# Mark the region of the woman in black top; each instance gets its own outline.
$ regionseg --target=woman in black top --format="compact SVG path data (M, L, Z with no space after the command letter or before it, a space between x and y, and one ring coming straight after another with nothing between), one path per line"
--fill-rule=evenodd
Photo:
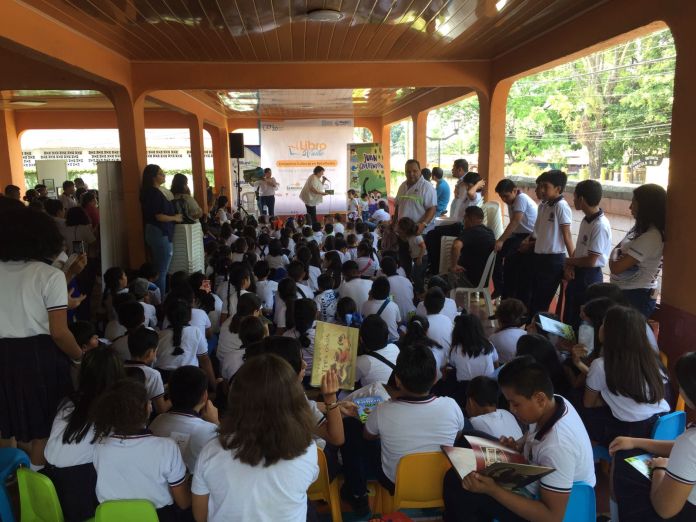
M173 206L158 187L164 183L165 179L164 171L157 165L151 164L146 166L143 172L142 185L140 197L145 229L145 241L151 251L152 260L159 272L158 278L155 282L163 296L166 291L166 278L173 252L172 242L173 232L173 225L182 221L182 214L175 214Z

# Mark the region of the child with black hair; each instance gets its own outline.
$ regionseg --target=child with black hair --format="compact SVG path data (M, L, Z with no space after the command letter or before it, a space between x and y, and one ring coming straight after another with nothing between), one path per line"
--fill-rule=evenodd
M521 300L514 298L508 298L502 300L496 309L495 316L498 323L498 327L494 333L489 336L489 341L495 346L500 362L504 364L516 356L517 345L517 341L526 333L523 327L525 323L527 309Z
M240 349L244 350L252 344L260 341L269 336L268 321L254 315L244 317L240 322L239 329L239 336L241 343Z
M293 279L296 284L296 288L299 296L303 298L314 298L314 292L305 284L306 280L306 269L304 264L300 261L294 260L289 263L287 267L288 277Z
M128 279L125 271L120 267L111 267L105 271L103 275L104 285L104 289L102 297L102 303L107 313L107 317L111 320L116 319L116 314L113 303L115 296L119 294L128 292Z
M341 449L343 455L345 484L341 491L342 497L357 507L364 509L367 491L365 477L364 460L379 458L378 477L380 484L393 494L398 462L404 455L440 450L441 445L452 446L463 430L465 421L461 410L455 401L448 397L436 397L429 393L436 379L437 364L430 350L426 345L416 343L401 350L396 360L395 380L398 391L391 401L381 403L369 415L363 430L359 420L347 418L344 426L346 430L346 443ZM356 428L368 441L379 439L381 444L367 443L353 439Z
M137 278L129 283L129 291L141 305L143 307L145 315L145 325L154 328L157 326L157 312L155 307L149 303L149 290L148 292L149 282L143 278Z
M552 467L554 471L527 487L524 493L503 489L491 478L476 472L469 473L462 481L453 469L445 475L443 490L446 522L468 520L495 519L502 522L509 521L530 520L537 521L550 520L559 521L563 519L573 483L584 482L593 487L596 483L591 442L583 424L573 406L560 395L555 395L551 380L543 367L524 356L507 363L499 373L498 381L503 394L509 402L511 411L521 423L529 425L530 429L522 439L516 440L512 437L501 437L501 443L516 451L520 452L534 465Z
M313 265L313 255L309 246L302 246L297 249L296 256L296 260L303 264L305 271L305 277L304 282L314 294L318 289L318 285L317 280L321 273L321 267ZM311 297L309 294L307 297Z
M316 304L319 312L319 320L326 322L334 322L336 315L336 311L338 300L338 294L333 290L334 286L333 276L328 272L327 272L320 275L317 280L319 293L313 298Z
M99 345L99 339L93 324L87 321L76 321L76 322L68 324L69 329L75 338L75 340L82 350L85 353L98 347Z
M529 356L543 367L550 378L555 391L567 398L571 399L571 390L570 383L561 363L556 349L550 340L546 337L540 334L531 333L521 336L517 343L516 356Z
M163 308L165 312L171 303L178 300L183 300L190 304L191 308L191 318L189 322L190 326L198 328L207 340L212 334L212 324L207 311L199 308L200 304L193 289L189 284L187 279L170 291L163 303ZM165 317L162 324L163 330L169 326L169 320Z
M458 383L467 383L473 379L480 376L488 377L493 375L497 358L496 350L493 344L486 338L481 321L476 315L463 313L455 319L454 328L451 334L451 348L448 355L449 363L456 371L456 379Z
M335 322L340 325L358 327L361 325L363 318L358 312L357 306L354 300L350 297L342 297L337 301Z
M342 264L342 272L343 280L337 291L341 297L351 297L357 303L365 303L369 298L369 293L373 283L369 280L363 279L360 276L357 263L354 261L348 261Z
M334 245L335 250L338 254L341 260L341 264L346 261L353 259L350 254L348 250L348 246L347 242L343 236L339 234L335 236ZM356 251L356 259L357 257L357 249Z
M162 297L159 289L155 283L159 278L159 273L156 267L153 263L146 262L141 265L137 275L149 281L148 290L150 297L149 301L152 305L157 306L161 305Z
M385 384L389 383L394 369L399 351L399 347L389 341L389 331L387 323L378 315L367 315L360 327L360 339L359 350L356 365L356 381L360 382L361 387L367 386L375 382Z
M165 313L170 325L159 333L159 340L155 365L162 375L163 381L167 382L170 375L177 367L188 365L199 366L205 371L210 383L216 382L211 362L208 353L207 341L199 328L189 325L191 318L191 304L182 300L171 301Z
M120 335L112 340L111 347L116 351L123 361L125 361L131 358L128 346L128 335L144 324L145 319L143 307L136 301L133 300L120 305L117 309L119 323L126 330Z
M445 355L443 359L438 361L441 369L447 362L447 355L450 351L452 345L453 325L452 319L442 313L445 302L445 296L443 292L439 287L433 286L426 293L423 302L426 313L426 318L429 325L427 333L428 337L434 341L443 348Z
M434 276L429 279L427 289L437 287L441 289L445 297L445 301L441 313L450 318L453 322L459 312L456 301L449 297L452 288L445 278L438 276ZM424 316L427 315L424 302L422 299L416 307L416 314Z
M192 473L195 467L196 459L205 445L216 437L219 424L218 410L208 398L208 381L204 372L199 368L192 366L182 366L172 373L168 386L168 394L171 401L171 409L166 413L157 416L148 428L158 437L168 437L175 441L178 445L187 468Z
M145 430L151 409L146 389L142 384L126 378L101 395L92 405L90 416L94 424L96 445L94 456L94 467L97 472L96 494L100 503L113 500L146 499L156 507L158 517L161 522L178 521L182 510L189 509L191 502L190 491L185 465L176 442L169 438L157 437Z
M241 332L241 322L243 318L251 316L259 317L261 315L262 307L261 301L256 294L251 293L247 293L242 295L239 301L236 314L230 318L222 325L216 354L220 364L220 371L224 380L227 381L235 374L244 361L244 350L242 349Z
M295 338L299 340L302 348L302 354L306 367L306 372L311 373L313 364L314 344L316 329L317 305L312 299L306 298L296 299L293 308L293 327L284 332L283 336Z
M358 266L358 271L361 277L375 277L379 271L380 268L378 259L372 244L364 240L357 246L357 259L355 260Z
M387 324L389 335L389 342L396 342L399 338L398 328L402 320L398 306L392 299L390 295L390 285L389 280L383 276L373 280L369 295L369 299L362 304L361 313L364 317L374 314L380 317Z
M270 235L266 233L260 233L257 239L256 253L259 259L264 259L269 253L269 246L271 239Z
M280 335L287 329L294 327L294 302L299 298L296 283L292 278L287 277L280 281L278 285L278 290L275 301L273 315L273 323L276 328L275 334Z
M244 294L250 292L255 292L255 288L251 270L247 264L241 263L234 263L230 266L228 280L224 282L216 288L216 292L223 302L222 312L220 320L223 324L227 318L235 314L238 300Z
M565 368L573 388L584 387L586 377L589 371L589 365L601 355L601 341L599 333L608 310L617 304L607 297L599 297L586 302L580 310L582 333L587 326L593 335L586 339L579 338L579 343L573 346L571 350L571 357L565 361Z
M327 223L325 219L324 229L323 230L325 237L333 236L334 234L334 228L332 223L328 222Z
M519 425L515 418L509 411L497 408L500 393L498 383L492 378L481 375L470 380L466 392L466 413L474 429L487 434L497 439L508 437L518 440L523 435Z
M342 268L343 262L338 251L330 251L325 254L322 264L323 272L331 275L333 280L334 289L338 289L342 281Z
M349 233L346 238L347 248L347 254L349 259L344 260L343 262L350 260L356 260L358 256L357 254L358 236L354 233Z
M413 302L414 298L413 285L409 279L398 273L398 262L395 257L387 256L383 256L381 266L383 275L386 276L389 282L391 295L394 301L399 308L401 319L406 320L415 313L416 308Z
M124 361L124 368L139 368L143 373L145 377L145 383L144 383L155 412L159 414L168 410L171 405L164 397L164 387L161 374L151 366L155 362L159 339L157 332L144 326L140 326L128 334L128 347L130 355L129 360Z
M440 380L442 373L442 369L447 365L447 353L440 344L428 336L430 325L426 317L418 315L414 315L407 321L406 328L406 332L397 343L402 350L407 348L413 344L424 344L430 348L436 361L436 382Z
M268 248L268 253L265 258L271 269L285 268L290 262L287 255L283 253L283 246L280 240L274 239L270 241Z
M323 241L325 236L322 230L322 225L319 221L314 221L312 224L312 230L313 234L312 237L317 243L318 244L322 244Z
M267 261L262 259L256 262L254 266L253 272L256 279L256 294L261 301L265 314L270 314L273 309L275 298L278 288L278 282L268 279L270 274L270 267Z
M81 522L93 516L98 503L95 493L95 488L97 479L93 464L95 448L94 440L95 432L89 413L93 402L116 382L126 377L122 362L114 350L108 347L100 347L86 353L81 362L77 390L64 399L58 408L44 452L47 466L41 471L51 479L56 489L64 517L67 522Z
M248 246L246 238L240 237L233 243L232 248L232 252L230 255L230 260L233 262L240 262L244 259L244 255L247 251Z

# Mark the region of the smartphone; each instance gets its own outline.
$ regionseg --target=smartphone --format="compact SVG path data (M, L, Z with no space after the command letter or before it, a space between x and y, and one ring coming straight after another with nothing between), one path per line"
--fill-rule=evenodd
M210 293L211 291L211 280L207 279L206 279L202 281L202 283L200 289L206 292L206 293Z
M73 253L78 254L84 254L85 252L85 245L84 241L73 241L72 243L72 247Z

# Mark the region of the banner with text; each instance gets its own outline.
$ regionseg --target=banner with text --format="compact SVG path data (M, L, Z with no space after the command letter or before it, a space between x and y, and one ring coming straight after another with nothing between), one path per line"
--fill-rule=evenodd
M359 196L363 194L368 194L370 204L376 206L378 201L387 197L387 190L382 151L381 144L377 143L352 143L348 145L349 165L350 169L349 188L356 190Z
M329 181L325 184L326 188L335 191L333 195L324 196L322 204L317 207L317 213L322 214L346 211L347 171L346 145L353 140L353 119L319 119L317 120L288 120L277 122L261 122L261 157L263 166L273 168L273 175L280 185L276 193L275 213L280 215L297 214L305 214L305 204L299 199L299 194L316 165L322 166Z

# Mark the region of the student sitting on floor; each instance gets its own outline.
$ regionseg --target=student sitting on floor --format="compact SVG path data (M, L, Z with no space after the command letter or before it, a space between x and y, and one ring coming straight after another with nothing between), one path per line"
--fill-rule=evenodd
M428 289L435 287L440 288L445 296L445 301L441 313L449 318L453 321L459 313L457 305L455 301L449 297L452 288L448 282L443 278L439 276L433 276L428 282ZM421 299L416 308L416 314L423 316L427 315L424 301Z
M479 376L474 378L469 382L466 393L466 413L474 429L487 434L497 439L504 437L510 437L518 441L523 435L517 420L509 411L497 408L499 396L499 386L495 380L485 376Z
M317 306L313 300L308 298L304 298L295 300L293 308L293 327L283 333L283 336L295 338L301 343L302 355L305 365L307 373L310 374L312 369L314 353L314 344L316 329Z
M426 293L423 302L427 314L426 318L429 324L427 332L428 337L442 347L445 354L444 362L450 350L452 344L453 320L443 314L443 310L445 303L445 296L441 289L437 287L430 287Z
M261 302L256 294L248 293L242 295L238 303L236 314L225 322L221 328L219 343L215 354L219 362L220 368L220 374L225 381L229 381L243 363L244 359L244 351L242 347L241 334L242 333L241 324L242 320L247 317L260 317L262 308Z
M173 372L169 382L168 391L172 406L168 412L157 416L154 421L150 424L149 428L157 437L169 437L177 443L189 472L193 471L199 454L205 445L216 437L219 423L218 411L208 398L208 381L204 372L199 368L191 366L183 366Z
M384 384L388 383L395 367L397 357L399 353L399 349L396 345L389 342L389 330L386 322L379 316L374 314L366 316L360 328L360 336L359 353L356 363L356 382L360 382L361 387L377 382Z
M262 305L265 314L270 314L273 309L275 297L278 289L278 282L268 279L270 274L270 268L267 261L261 260L254 265L253 271L256 278L256 294L261 300Z
M676 522L690 522L696 519L696 428L692 425L674 441L640 438L618 437L609 446L609 453L615 457L614 492L618 505L619 517L622 522L656 522L666 519ZM693 410L696 406L696 352L690 352L681 356L676 364L675 371L681 394L689 408ZM652 472L649 480L624 460L625 458L647 453L654 455L648 464Z
M372 281L361 278L358 272L358 264L354 261L346 261L342 266L343 281L337 291L341 297L349 297L353 299L357 305L366 302L369 298L369 293L372 286Z
M294 260L289 263L287 267L288 277L292 278L295 281L298 295L298 298L314 298L314 293L308 285L307 276L304 264L302 262Z
M502 489L492 478L473 472L466 476L463 482L452 468L444 478L443 495L445 506L445 522L477 521L495 519L501 522L514 522L526 520L538 522L559 522L563 519L573 483L580 481L595 486L595 475L591 444L583 424L574 408L561 395L554 395L553 387L545 369L527 357L520 357L505 365L499 375L499 384L504 395L509 402L511 411L522 423L531 425L530 430L519 442L510 437L500 439L503 444L524 454L531 464L551 467L556 470L519 492Z
M452 342L448 357L450 365L454 367L456 372L456 379L458 383L466 383L479 376L489 376L493 375L495 368L494 364L497 359L496 347L486 338L481 321L478 317L472 314L462 314L455 319L454 328L452 332Z
M145 377L145 386L155 412L162 413L168 410L171 406L170 402L164 398L164 388L161 373L151 367L155 360L159 339L157 332L145 326L140 326L128 334L128 346L130 357L124 364L124 368L139 368L143 373Z
M326 322L334 322L336 314L336 310L338 301L338 296L337 292L333 290L334 284L333 278L331 274L327 272L320 275L317 280L319 291L314 298L316 304L319 312L319 320Z
M413 284L408 278L398 273L398 263L396 258L391 256L383 256L381 266L383 274L387 277L390 285L390 292L399 309L402 321L406 321L411 315L415 314L416 308L413 302L414 298Z
M464 417L462 411L453 399L446 397L435 397L430 392L436 377L436 362L429 348L421 343L403 348L396 359L395 380L398 391L393 400L381 403L370 414L364 427L364 438L368 441L379 439L381 444L366 443L366 452L362 454L362 445L354 440L349 448L349 436L342 450L346 483L341 495L354 505L363 508L366 501L366 488L364 471L360 462L366 459L373 464L378 464L373 459L380 455L377 473L379 482L393 495L398 461L409 454L440 450L441 445L452 446L464 428ZM346 419L344 426L357 427L359 433L363 428L357 419Z
M148 394L143 384L126 378L101 395L94 403L90 413L97 441L94 456L94 467L97 473L96 494L99 502L115 500L144 499L150 501L156 509L160 522L179 521L183 511L190 507L191 499L185 464L175 441L168 438L154 436L145 429L151 410Z
M62 402L55 417L44 453L47 463L42 472L52 480L55 486L66 522L81 522L93 516L98 503L95 493L96 473L93 465L95 446L94 442L95 432L88 414L93 402L116 382L126 377L121 360L113 349L106 347L100 347L85 354L81 364L77 390Z
M144 324L145 319L144 310L140 304L134 300L130 300L129 302L119 305L117 309L119 324L125 328L125 332L112 340L111 347L116 351L123 361L129 360L131 357L128 345L128 335Z
M362 304L361 313L364 317L375 314L384 320L388 328L390 342L396 342L399 338L398 328L402 319L398 305L392 299L390 295L390 284L388 279L382 276L373 281L371 289L369 293L369 299Z
M498 323L498 328L495 333L491 334L489 337L490 342L494 345L498 354L500 363L505 363L514 358L516 354L517 342L526 332L522 327L524 325L526 317L526 308L523 302L514 298L502 299L496 310L495 317Z

